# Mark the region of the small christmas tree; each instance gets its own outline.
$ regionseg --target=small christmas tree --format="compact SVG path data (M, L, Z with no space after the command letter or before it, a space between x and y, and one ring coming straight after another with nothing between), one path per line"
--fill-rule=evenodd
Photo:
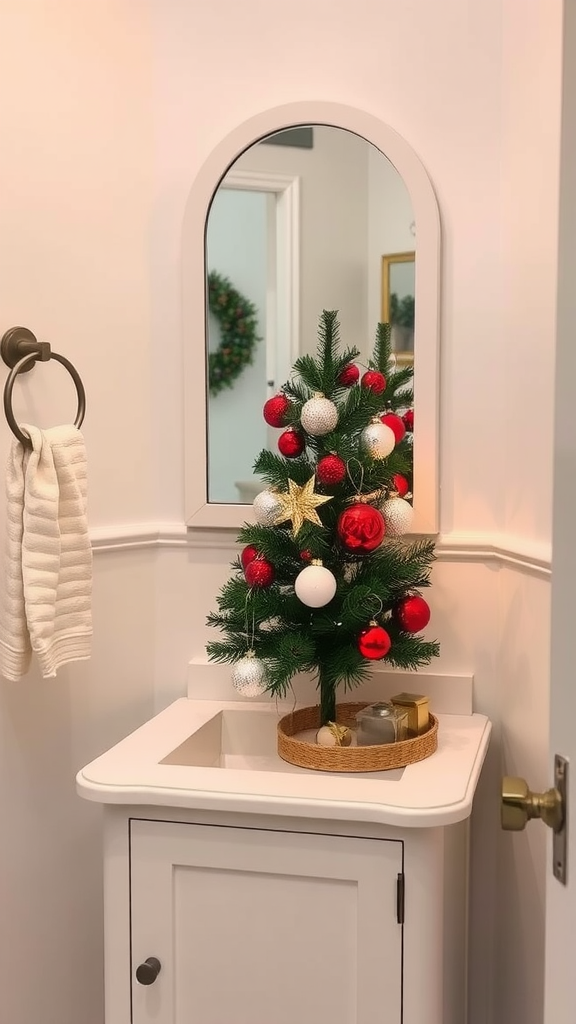
M418 591L428 586L433 553L432 540L407 541L398 539L410 529L413 513L409 499L412 481L412 367L396 368L390 350L390 325L379 324L372 358L362 378L354 361L360 353L352 347L339 354L339 326L335 310L322 312L317 356L301 355L281 393L265 402L264 417L269 426L284 428L278 440L280 455L263 449L253 468L268 485L253 501L257 524L243 526L238 539L244 550L233 565L234 574L218 596L218 612L208 616L208 623L224 633L224 639L206 645L211 660L234 664L233 683L247 697L267 692L284 698L295 673L312 673L317 680L322 724L336 721L337 687L350 688L366 678L375 659L403 669L417 669L438 654L438 645L416 634L427 625L431 612Z

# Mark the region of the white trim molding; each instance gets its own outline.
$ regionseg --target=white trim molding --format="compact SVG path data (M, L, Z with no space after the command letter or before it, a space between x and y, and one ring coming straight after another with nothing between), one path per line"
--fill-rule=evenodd
M452 532L436 537L436 557L441 563L446 561L496 563L547 578L551 575L551 544L505 534ZM219 529L189 530L179 522L152 522L93 528L90 533L94 553L149 548L170 548L228 550L232 558L237 551L236 531Z
M272 322L267 323L267 343L273 339L275 351L284 353L282 364L275 364L272 375L277 383L288 378L290 370L300 352L299 336L300 332L300 182L299 177L267 172L233 170L224 177L220 187L224 189L270 193L275 196L274 308Z
M551 543L536 541L503 533L477 532L473 533L453 532L438 536L436 543L436 557L442 561L447 561L496 563L529 572L538 576L549 577L551 573Z

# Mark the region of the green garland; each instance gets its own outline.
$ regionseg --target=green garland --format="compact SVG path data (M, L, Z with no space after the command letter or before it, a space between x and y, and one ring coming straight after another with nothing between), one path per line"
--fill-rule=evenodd
M246 366L252 363L257 342L261 340L256 334L257 314L256 306L235 289L227 278L215 272L209 272L208 277L208 302L209 310L217 320L220 330L220 342L217 350L208 354L209 378L209 391L211 395L217 395L226 387L231 388Z

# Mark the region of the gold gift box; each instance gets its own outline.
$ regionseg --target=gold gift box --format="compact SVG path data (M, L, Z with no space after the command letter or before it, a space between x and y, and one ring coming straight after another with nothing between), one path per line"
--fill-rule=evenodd
M409 737L414 737L425 733L429 727L429 697L422 695L404 692L391 698L391 703L396 706L404 708L408 712L407 731Z

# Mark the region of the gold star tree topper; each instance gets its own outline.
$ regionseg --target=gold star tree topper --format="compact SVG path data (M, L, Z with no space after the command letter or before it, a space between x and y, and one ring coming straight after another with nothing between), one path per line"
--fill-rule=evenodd
M322 523L318 514L316 508L331 500L331 496L322 496L314 493L315 479L313 475L304 485L298 485L292 480L288 480L288 492L281 492L274 494L282 509L274 521L277 524L292 520L292 535L296 537L305 520L321 527Z

